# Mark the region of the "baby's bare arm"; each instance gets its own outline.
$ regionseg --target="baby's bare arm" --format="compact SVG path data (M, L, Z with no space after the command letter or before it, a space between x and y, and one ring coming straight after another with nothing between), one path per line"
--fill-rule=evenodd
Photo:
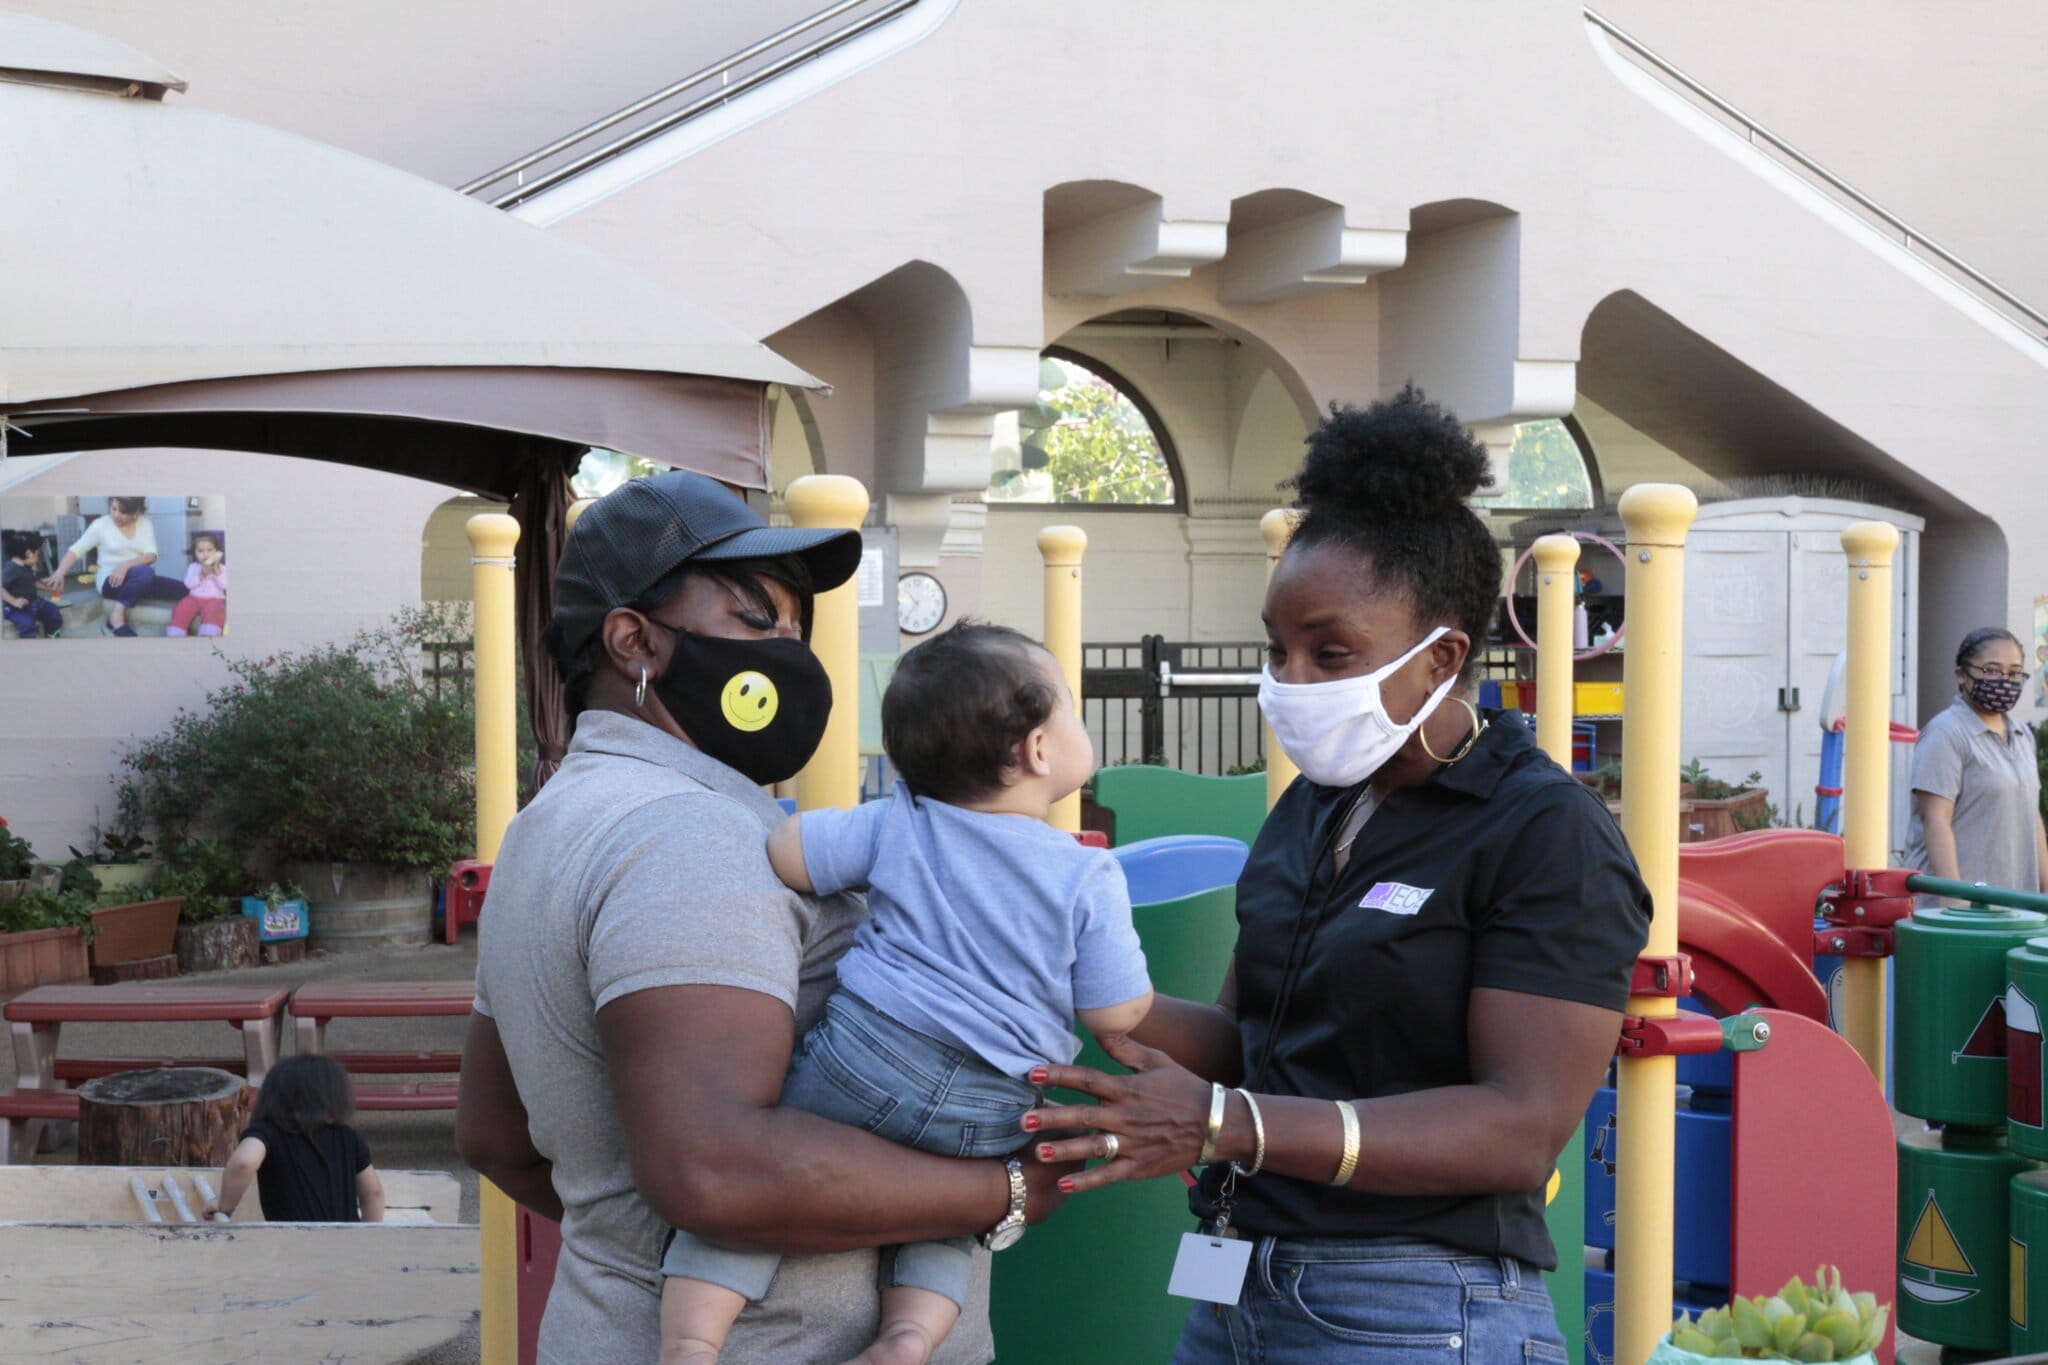
M781 880L792 889L802 893L811 893L814 889L803 851L800 816L789 816L771 833L768 843L768 852L773 869Z
M1155 993L1149 989L1141 995L1115 1005L1077 1011L1079 1020L1097 1040L1128 1034L1142 1023L1152 1007Z

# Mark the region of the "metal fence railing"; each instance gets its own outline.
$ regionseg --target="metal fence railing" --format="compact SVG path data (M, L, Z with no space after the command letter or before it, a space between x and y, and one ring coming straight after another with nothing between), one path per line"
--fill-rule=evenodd
M1209 776L1253 768L1263 762L1263 734L1256 702L1258 673L1264 661L1264 646L1255 642L1170 642L1159 636L1147 636L1134 643L1096 643L1083 646L1082 715L1103 765L1153 762Z
M470 686L474 676L473 641L425 641L421 646L422 659L421 678L437 700L458 695Z

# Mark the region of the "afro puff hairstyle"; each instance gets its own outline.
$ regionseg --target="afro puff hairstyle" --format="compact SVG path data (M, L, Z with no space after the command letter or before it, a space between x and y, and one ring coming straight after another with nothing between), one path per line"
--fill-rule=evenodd
M1474 642L1466 666L1468 676L1478 665L1480 647L1496 614L1503 574L1499 548L1468 500L1492 482L1486 449L1452 413L1431 402L1410 382L1394 398L1359 407L1339 406L1307 436L1308 454L1291 484L1303 514L1290 547L1340 546L1362 559L1377 590L1403 594L1419 623L1456 625Z

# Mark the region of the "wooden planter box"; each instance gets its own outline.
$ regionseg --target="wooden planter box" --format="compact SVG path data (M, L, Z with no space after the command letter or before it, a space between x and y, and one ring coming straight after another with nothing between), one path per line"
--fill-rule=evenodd
M1688 824L1700 831L1696 838L1703 840L1718 839L1764 827L1769 792L1758 787L1723 799L1697 799L1692 803L1694 808Z
M256 921L243 916L235 916L200 924L178 925L175 932L175 950L180 973L207 972L254 966L257 960L259 943Z
M172 953L183 897L100 908L92 912L94 935L90 946L91 966L99 968L138 959L159 957Z
M38 985L76 983L88 979L89 964L83 929L74 926L0 934L0 995L12 996Z

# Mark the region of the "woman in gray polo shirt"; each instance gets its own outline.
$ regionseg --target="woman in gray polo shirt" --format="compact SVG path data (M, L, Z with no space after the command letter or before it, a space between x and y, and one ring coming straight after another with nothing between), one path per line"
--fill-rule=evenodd
M783 813L761 786L794 774L815 750L832 696L807 645L814 594L850 579L861 556L857 533L770 528L731 491L701 475L677 471L635 481L599 500L575 526L557 571L557 607L546 636L577 720L562 768L511 823L494 868L461 1080L456 1143L467 1163L525 1205L562 1221L564 1245L540 1333L540 1365L654 1362L660 1350L660 1248L667 1226L787 1256L765 1301L749 1306L726 1341L725 1365L799 1365L846 1360L871 1342L877 1321L876 1246L985 1233L1003 1222L1036 1221L1058 1202L1059 1167L934 1157L777 1103L796 1040L819 1017L865 906L854 896L797 896L772 872L765 842ZM981 1365L991 1357L985 1253L960 1322L932 1365Z
M2021 643L2011 632L1994 626L1974 630L1963 640L1956 659L1957 697L1924 727L1914 753L1911 778L1913 809L1907 836L1906 865L1945 878L2048 893L2048 833L2040 814L2041 782L2032 727L2008 715L2021 696L2027 675Z

